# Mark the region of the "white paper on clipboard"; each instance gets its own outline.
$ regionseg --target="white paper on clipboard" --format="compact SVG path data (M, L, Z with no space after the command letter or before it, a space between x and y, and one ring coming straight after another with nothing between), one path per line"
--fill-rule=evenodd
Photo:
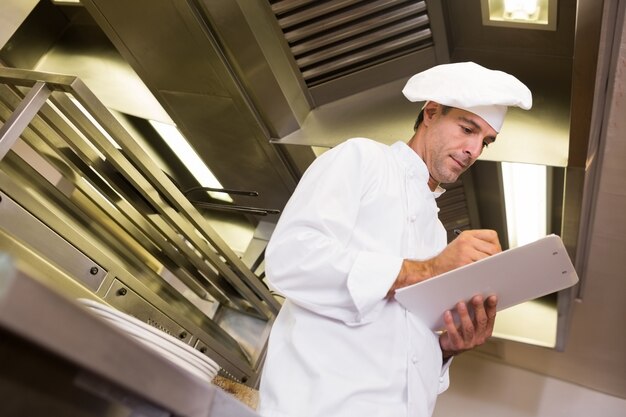
M468 301L475 295L480 294L485 297L494 294L498 297L497 311L576 285L578 277L561 239L555 235L550 235L531 243L508 250L396 291L395 297L406 309L415 314L433 331L444 329L443 315L446 310L453 310L458 301Z

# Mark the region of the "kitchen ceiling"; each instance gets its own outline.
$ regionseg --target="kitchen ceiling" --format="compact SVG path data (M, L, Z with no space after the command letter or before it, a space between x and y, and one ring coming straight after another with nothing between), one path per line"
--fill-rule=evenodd
M239 199L238 203L282 209L302 173L315 156L311 146L329 148L351 136L370 136L386 143L410 138L415 109L396 93L409 75L438 63L470 60L515 74L533 90L535 106L529 113L510 112L511 129L503 131L499 142L515 144L486 155L479 172L452 187L450 196L470 196L447 224L462 220L476 225L487 209L475 187L492 187L487 182L490 161L510 160L560 166L566 181L558 218L563 217L560 232L572 255L578 250L577 267L590 255L579 250L603 245L592 234L603 227L587 217L582 194L586 173L591 173L588 152L599 134L592 120L596 82L602 27L620 27L602 12L618 8L613 1L559 0L556 31L546 31L482 26L480 0L426 1L260 1L160 0L115 1L83 0L83 7L60 7L47 0L41 0L20 31L4 46L0 58L11 66L58 72L66 67L82 78L111 109L140 118L172 119L226 187L255 190L261 195L252 202ZM609 259L605 265L587 264L585 297L573 307L570 342L563 353L498 339L484 348L483 353L499 360L626 398L624 337L608 331L585 339L585 331L625 313L623 307L604 305L601 295L623 291L624 285L618 282L620 263ZM134 90L136 99L121 100L135 76L147 90ZM611 239L626 254L625 233ZM185 186L192 186L192 178L182 175L176 179ZM458 201L442 202L442 213ZM177 176L185 167L173 166L170 170ZM593 197L594 190L587 188L586 200ZM594 363L599 351L602 362Z

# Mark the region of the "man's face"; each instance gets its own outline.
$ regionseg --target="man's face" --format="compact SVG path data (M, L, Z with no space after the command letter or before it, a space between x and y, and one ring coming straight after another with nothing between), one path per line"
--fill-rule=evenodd
M456 108L449 108L447 113L443 114L441 106L436 103L429 103L425 110L424 121L426 129L421 156L427 165L431 177L428 184L451 183L456 181L459 176L472 165L482 152L484 148L495 141L497 133L491 126L480 117L470 112ZM430 109L429 106L434 106L435 110Z

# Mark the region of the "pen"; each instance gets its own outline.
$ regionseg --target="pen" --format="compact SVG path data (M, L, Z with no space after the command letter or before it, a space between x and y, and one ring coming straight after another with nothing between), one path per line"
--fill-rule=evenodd
M459 235L463 232L462 231L461 229L454 229L453 231L454 235L458 236Z

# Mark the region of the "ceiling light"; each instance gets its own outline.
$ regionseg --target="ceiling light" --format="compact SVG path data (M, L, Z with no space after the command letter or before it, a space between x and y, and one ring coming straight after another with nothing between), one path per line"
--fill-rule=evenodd
M82 6L81 1L79 0L52 0L52 3L56 5L63 6Z
M505 26L517 28L548 30L556 30L557 0L481 0L481 7L483 24L489 26Z
M224 188L180 132L176 126L152 120L148 121L163 139L174 153L196 179L201 186L215 188ZM228 202L233 202L232 198L226 193L208 192L213 198Z
M546 166L529 164L501 162L504 192L507 227L510 248L520 246L534 241L545 236L547 232L547 171Z

